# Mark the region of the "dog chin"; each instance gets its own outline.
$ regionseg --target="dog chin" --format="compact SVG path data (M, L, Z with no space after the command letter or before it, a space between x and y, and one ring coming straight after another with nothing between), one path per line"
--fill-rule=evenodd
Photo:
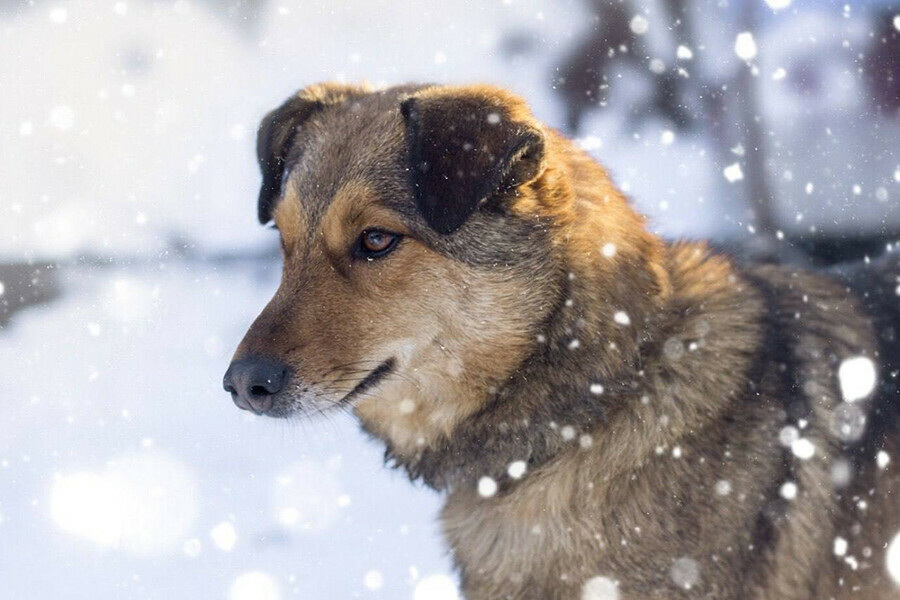
M337 409L341 403L339 394L332 398L328 395L321 395L308 391L283 393L274 397L271 407L264 411L262 415L267 417L279 419L301 419L314 417Z

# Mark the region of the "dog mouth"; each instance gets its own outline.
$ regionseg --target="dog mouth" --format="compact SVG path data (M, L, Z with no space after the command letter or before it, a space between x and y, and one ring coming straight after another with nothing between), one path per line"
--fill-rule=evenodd
M351 401L356 397L375 387L379 383L394 370L396 363L395 359L392 357L383 362L370 372L351 390L338 401L338 404L342 405Z

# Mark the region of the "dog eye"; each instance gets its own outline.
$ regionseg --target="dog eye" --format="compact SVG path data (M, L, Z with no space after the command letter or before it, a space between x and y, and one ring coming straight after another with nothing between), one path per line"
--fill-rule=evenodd
M356 252L361 258L372 259L381 257L391 252L396 246L402 236L392 233L379 230L366 230L361 235L358 242Z

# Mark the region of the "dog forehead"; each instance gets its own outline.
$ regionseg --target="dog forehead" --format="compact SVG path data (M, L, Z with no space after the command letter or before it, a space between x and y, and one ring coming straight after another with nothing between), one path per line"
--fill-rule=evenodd
M404 197L411 198L403 127L397 102L385 102L384 98L366 96L356 100L325 108L302 127L288 157L282 201L298 202L308 224L314 227L324 215L340 190L350 182L362 184L386 200Z

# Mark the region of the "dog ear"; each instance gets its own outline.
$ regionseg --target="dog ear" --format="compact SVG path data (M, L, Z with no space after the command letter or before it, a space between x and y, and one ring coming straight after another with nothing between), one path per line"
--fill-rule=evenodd
M257 137L257 157L262 175L262 181L258 201L258 218L263 225L271 220L272 208L281 191L286 159L299 126L324 105L320 101L308 99L299 94L284 102L281 106L265 115L259 127Z
M353 96L360 96L368 92L367 87L330 83L323 83L310 86L301 90L263 118L258 130L257 139L257 158L262 174L262 182L258 202L258 219L264 224L271 220L273 205L281 193L286 161L299 127L317 111L329 105L340 103Z
M478 207L489 199L513 190L538 178L544 170L544 139L540 130L519 115L525 111L523 102L495 94L452 90L444 92L438 88L437 93L426 93L403 100L400 110L406 124L412 182L418 208L430 227L442 234L449 234L459 229Z

